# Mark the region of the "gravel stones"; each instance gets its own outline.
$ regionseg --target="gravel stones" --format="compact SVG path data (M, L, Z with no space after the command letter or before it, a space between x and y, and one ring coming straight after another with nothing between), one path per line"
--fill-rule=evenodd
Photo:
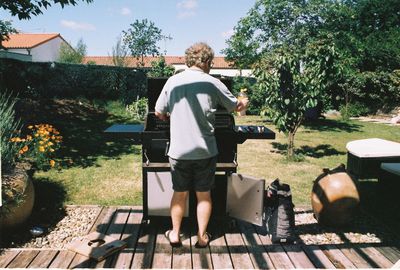
M48 228L42 225L45 230L45 233L37 237L33 237L29 240L22 243L11 243L11 247L26 248L41 248L64 249L68 243L80 237L88 234L101 210L101 207L97 206L67 206L65 210L65 215L55 226Z

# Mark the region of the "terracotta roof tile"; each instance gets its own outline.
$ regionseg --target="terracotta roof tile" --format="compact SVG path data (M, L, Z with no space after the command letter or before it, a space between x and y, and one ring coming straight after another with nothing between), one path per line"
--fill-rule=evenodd
M9 40L7 41L2 42L2 44L5 48L10 49L24 48L28 49L33 48L48 41L57 37L63 38L58 33L38 34L28 34L20 33L18 34L10 34L9 36Z
M98 65L114 65L112 60L112 56L85 56L83 62L84 63L88 63L89 61L94 62ZM169 65L185 65L185 56L165 56L166 63ZM224 57L214 57L214 64L213 68L231 68L229 62L225 61ZM137 64L141 61L134 57L125 57L129 67L137 67ZM160 57L144 57L144 67L151 67L151 62L156 61Z

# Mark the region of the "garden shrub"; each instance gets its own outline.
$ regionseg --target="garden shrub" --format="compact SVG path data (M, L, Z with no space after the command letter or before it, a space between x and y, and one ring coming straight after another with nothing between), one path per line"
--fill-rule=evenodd
M351 117L356 117L368 115L370 113L370 109L363 104L359 102L353 102L355 103L350 103L346 105L341 105L340 108L340 112L342 119L347 120Z
M5 168L12 167L15 163L19 148L15 144L10 141L12 137L19 135L19 131L21 127L20 120L16 119L15 116L14 106L16 101L11 94L7 93L5 90L0 88L1 91L0 96L0 131L1 139L0 137L1 159L1 165Z
M127 105L126 108L127 113L135 120L143 121L145 118L148 112L148 99L146 98L140 98L132 103L132 104Z

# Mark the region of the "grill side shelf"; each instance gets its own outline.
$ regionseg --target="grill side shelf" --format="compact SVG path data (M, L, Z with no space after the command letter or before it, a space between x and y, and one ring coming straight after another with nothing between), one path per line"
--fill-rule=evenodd
M241 144L247 140L248 139L275 139L275 132L264 126L244 125L238 125L240 126L235 126L235 130L238 144Z
M144 130L144 125L122 124L114 124L106 129L104 132L109 138L126 138L133 139L134 144L138 144L138 145L142 143L142 134Z

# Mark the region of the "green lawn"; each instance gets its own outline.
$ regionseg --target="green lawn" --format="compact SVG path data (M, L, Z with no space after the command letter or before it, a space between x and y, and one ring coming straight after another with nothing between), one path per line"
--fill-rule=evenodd
M61 120L60 125L64 127L65 145L61 162L64 166L46 172L42 171L35 172L35 182L48 195L54 188L57 194L62 194L57 197L58 204L140 205L142 201L141 196L142 189L141 160L140 146L133 146L129 140L108 141L101 132L112 123L126 122L130 120L124 116L110 114L103 118L71 124ZM279 177L281 181L291 185L294 203L301 205L309 205L311 188L313 181L321 172L324 167L334 168L341 163L346 163L346 143L352 140L376 137L396 141L400 141L400 128L381 124L361 122L357 121L343 122L333 119L325 119L309 123L300 128L295 138L296 154L301 157L301 161L295 162L288 162L285 157L286 138L284 134L278 132L275 140L249 140L238 146L238 172L258 177L265 178L268 183ZM265 125L274 130L273 126L257 116L236 117L236 124L242 124Z

